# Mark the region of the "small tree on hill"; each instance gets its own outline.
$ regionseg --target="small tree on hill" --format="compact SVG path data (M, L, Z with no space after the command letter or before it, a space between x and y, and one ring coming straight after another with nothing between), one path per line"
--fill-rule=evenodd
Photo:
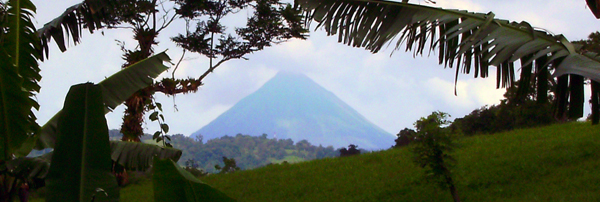
M446 119L450 116L446 113L437 111L431 114L416 121L415 126L417 130L414 147L411 148L414 155L414 163L421 167L425 168L426 175L429 180L437 183L440 187L449 189L455 202L461 201L453 181L451 170L455 161L448 153L452 151L454 146L452 136L448 128L442 127L451 123Z
M234 158L228 158L224 156L222 156L224 165L222 168L220 165L215 165L215 169L221 174L228 173L232 173L236 171L239 171L240 169L236 164L236 162Z
M205 171L199 168L199 166L198 162L194 159L190 159L186 160L184 169L191 173L192 174L197 177L202 177L207 175L209 174Z
M414 140L416 133L414 130L407 128L402 129L397 135L397 139L395 141L396 144L393 146L391 147L396 148L401 148L399 147L405 146L409 144Z
M344 148L340 149L340 157L355 155L357 155L361 153L361 151L359 150L357 145L351 144L348 147L348 149Z

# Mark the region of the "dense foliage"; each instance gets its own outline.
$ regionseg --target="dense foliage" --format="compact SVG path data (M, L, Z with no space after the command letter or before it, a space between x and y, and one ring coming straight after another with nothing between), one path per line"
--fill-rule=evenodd
M224 165L223 166L219 165L218 164L214 166L217 171L219 171L220 174L232 173L236 171L239 171L240 169L236 164L236 163L235 159L231 158L223 157L223 161Z
M537 91L533 90L526 96L517 96L519 89L524 89L517 86L521 83L518 83L508 88L501 103L497 105L485 106L474 110L469 114L461 118L455 119L450 128L455 132L467 135L488 134L517 129L547 125L560 121L576 120L578 117L569 117L565 115L562 120L555 118L553 115L552 104L556 105L557 101L553 99L552 92L547 93L549 96L542 100L537 97ZM531 88L535 88L535 84L531 83ZM547 84L552 87L551 83Z
M223 157L235 159L237 166L244 170L267 165L271 163L279 163L286 161L291 163L296 162L338 156L338 152L331 146L326 147L313 145L305 140L300 141L296 143L290 139L269 139L266 134L259 136L254 136L238 134L234 137L226 136L216 139L212 139L205 142L200 137L196 139L179 134L170 136L173 146L183 151L183 153L178 163L183 166L192 167L193 163L197 164L196 168L213 173L217 172L214 167L216 165L223 165ZM111 139L119 139L121 136L118 130L111 130ZM145 135L140 139L143 141L152 141L150 135Z
M361 150L359 150L357 145L351 144L347 147L349 148L342 148L338 150L340 154L340 157L350 156L355 155L359 155L361 152Z
M416 134L416 131L412 130L414 129L404 128L404 129L400 131L397 135L397 139L395 141L395 145L391 147L394 148L401 148L399 147L405 146L409 144L413 141Z

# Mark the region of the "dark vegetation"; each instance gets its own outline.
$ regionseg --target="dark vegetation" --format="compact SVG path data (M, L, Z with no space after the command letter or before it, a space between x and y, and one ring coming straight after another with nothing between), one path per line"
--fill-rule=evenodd
M232 173L240 170L240 169L236 164L236 163L235 159L231 158L223 157L223 161L224 165L222 166L218 165L218 164L214 166L217 171L219 171L219 175L220 174Z
M459 202L460 198L452 175L452 170L456 161L449 153L453 151L455 146L455 135L448 128L444 127L450 123L448 114L441 112L434 112L430 115L422 118L416 121L414 125L417 131L414 137L413 145L410 149L413 155L413 161L416 165L425 169L425 179L430 182L437 184L444 189L448 189L450 192L454 201Z
M539 99L535 90L524 96L519 96L518 86L521 83L517 83L513 86L509 87L504 95L504 98L499 105L485 106L474 110L469 114L461 118L455 119L450 128L456 132L461 133L467 136L481 134L489 134L512 130L521 128L534 127L548 125L553 123L575 120L580 117L558 116L562 118L557 118L553 116L554 112L552 106L557 104L554 98L554 92L550 91L554 88L549 81L548 85L552 87L545 93L550 95ZM536 87L532 82L531 88Z
M361 150L359 150L357 145L351 144L350 144L346 150L346 148L342 148L338 150L340 154L340 157L350 156L355 155L359 155L361 152Z

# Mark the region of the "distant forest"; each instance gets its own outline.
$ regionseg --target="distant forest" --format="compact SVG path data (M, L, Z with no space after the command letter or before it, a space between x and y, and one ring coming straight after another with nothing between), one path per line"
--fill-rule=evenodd
M187 160L193 160L201 169L207 172L213 173L217 172L215 165L223 165L222 157L232 158L235 159L237 166L243 170L250 169L267 165L271 163L281 163L285 161L291 163L323 158L330 157L336 157L340 155L339 151L330 146L325 147L312 145L308 141L304 140L295 143L290 139L269 139L266 134L259 136L254 136L238 134L234 137L228 136L209 140L205 142L200 138L194 138L185 136L181 134L170 135L172 147L182 150L183 153L178 163L184 167ZM109 131L111 139L120 139L121 135L118 130L114 129ZM146 143L156 143L148 133L140 139Z

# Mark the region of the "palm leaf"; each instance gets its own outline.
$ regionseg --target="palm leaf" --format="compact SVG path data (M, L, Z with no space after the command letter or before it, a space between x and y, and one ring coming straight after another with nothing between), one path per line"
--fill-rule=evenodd
M170 148L165 148L155 145L147 144L136 142L111 141L111 152L112 150L111 158L113 161L119 164L127 169L134 170L145 170L151 167L154 158L163 159L170 159L174 161L178 161L182 154L181 150Z
M0 31L3 32L0 36L0 81L0 148L0 160L9 160L11 156L31 134L39 128L35 120L32 108L39 108L37 102L31 98L40 88L37 82L41 79L37 62L38 55L35 49L39 46L32 22L32 16L36 8L29 0L12 0L7 2L8 10L4 14L6 18L0 21Z
M330 35L338 34L338 42L357 47L362 47L374 53L379 52L386 44L394 44L396 49L400 48L402 44L406 42L406 51L412 51L416 54L422 54L428 44L430 51L437 48L439 63L451 68L455 66L457 75L461 72L468 74L473 73L475 77L488 77L489 67L494 65L497 69L497 87L507 87L514 82L515 75L514 62L519 60L522 66L527 66L533 63L542 68L555 70L555 77L564 74L574 74L586 77L596 81L600 81L600 61L593 57L594 53L582 54L577 53L575 47L561 35L553 35L541 30L535 29L527 22L510 22L506 20L495 19L493 13L474 13L465 11L444 9L404 3L376 0L296 0L296 4L300 5L306 12L306 18L318 22L317 28L322 28ZM580 103L580 98L572 100ZM573 85L566 88L578 88ZM531 72L534 68L528 68Z
M109 15L104 8L115 5L114 0L86 0L81 3L72 6L68 8L58 17L47 23L40 29L36 31L42 43L41 53L46 55L48 57L49 42L53 38L59 48L63 53L67 48L66 46L69 35L75 45L79 42L84 28L87 28L92 34L94 30L99 29L103 27L103 23Z
M170 59L166 53L163 52L141 61L126 68L98 83L99 88L103 91L103 101L105 108L105 113L107 113L123 102L136 91L152 84L154 78L169 68L162 63L166 61L170 61ZM61 113L60 110L56 115L51 118L47 123L42 126L41 131L28 141L35 142L35 148L39 150L46 148L53 148L55 144L58 119ZM31 147L27 148L22 148L21 154L25 154L31 151ZM30 146L29 144L25 144L26 146Z
M99 86L89 83L72 86L66 97L63 109L58 124L58 137L51 161L51 165L46 178L47 193L46 201L91 201L99 187L106 193L107 197L96 198L96 201L119 201L119 189L115 178L111 173L110 149L107 124L104 115L104 108L102 100L102 91Z

